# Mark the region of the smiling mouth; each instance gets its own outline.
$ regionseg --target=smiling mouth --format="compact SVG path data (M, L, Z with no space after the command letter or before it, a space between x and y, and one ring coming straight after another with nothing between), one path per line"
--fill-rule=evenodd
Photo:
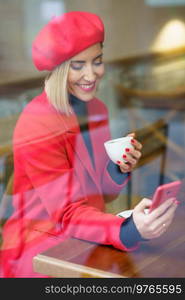
M79 86L81 90L82 89L84 91L92 91L95 87L95 82L94 82L90 84L78 84L78 88Z

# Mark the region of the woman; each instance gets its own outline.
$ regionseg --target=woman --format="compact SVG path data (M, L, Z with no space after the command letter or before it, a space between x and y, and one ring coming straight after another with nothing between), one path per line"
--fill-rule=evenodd
M143 199L135 208L131 217L126 219L104 212L104 200L108 197L114 199L126 184L129 178L129 173L134 167L141 155L141 146L132 133L134 149L128 149L127 163L118 162L118 166L110 162L105 152L103 143L110 138L106 105L94 96L104 72L102 44L104 40L104 27L100 18L94 14L86 12L69 12L53 19L39 32L33 44L33 61L38 70L46 70L51 72L46 79L44 92L32 100L26 107L22 113L15 129L14 136L14 212L4 228L3 259L4 277L42 277L33 271L32 264L33 256L55 245L69 237L73 237L112 246L125 251L131 251L138 246L139 241L154 238L161 235L171 223L176 206L171 199L147 216L143 211L152 204L150 199Z

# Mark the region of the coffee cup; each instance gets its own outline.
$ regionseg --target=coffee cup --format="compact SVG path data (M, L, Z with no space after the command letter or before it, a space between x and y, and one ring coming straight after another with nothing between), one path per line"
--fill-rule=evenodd
M131 140L134 138L130 136L125 136L127 137L123 137L106 141L104 144L104 145L106 152L111 160L112 160L116 165L118 161L122 162L126 162L127 160L126 161L123 157L123 155L127 155L127 152L124 150L127 148L133 148L133 145L131 144Z

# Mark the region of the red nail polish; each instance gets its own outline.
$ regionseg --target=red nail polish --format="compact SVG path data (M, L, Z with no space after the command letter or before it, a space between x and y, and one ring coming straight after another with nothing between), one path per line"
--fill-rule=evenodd
M176 200L174 200L174 203L177 205L181 204L180 203L180 201Z
M122 162L118 161L116 162L119 164Z
M127 158L127 156L125 155L121 156L124 158Z
M125 151L128 152L131 150L128 148L126 148Z

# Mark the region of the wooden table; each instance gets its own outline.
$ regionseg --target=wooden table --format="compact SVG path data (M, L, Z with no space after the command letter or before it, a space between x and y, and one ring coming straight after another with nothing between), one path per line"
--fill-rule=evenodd
M118 250L112 247L99 245L75 239L69 239L46 251L34 257L33 261L34 271L53 277L70 278L68 277L77 278L108 278L127 277L131 278L168 277L185 277L185 206L182 205L177 209L175 219L166 233L161 237L149 242L142 243L139 248L135 251L128 253Z

